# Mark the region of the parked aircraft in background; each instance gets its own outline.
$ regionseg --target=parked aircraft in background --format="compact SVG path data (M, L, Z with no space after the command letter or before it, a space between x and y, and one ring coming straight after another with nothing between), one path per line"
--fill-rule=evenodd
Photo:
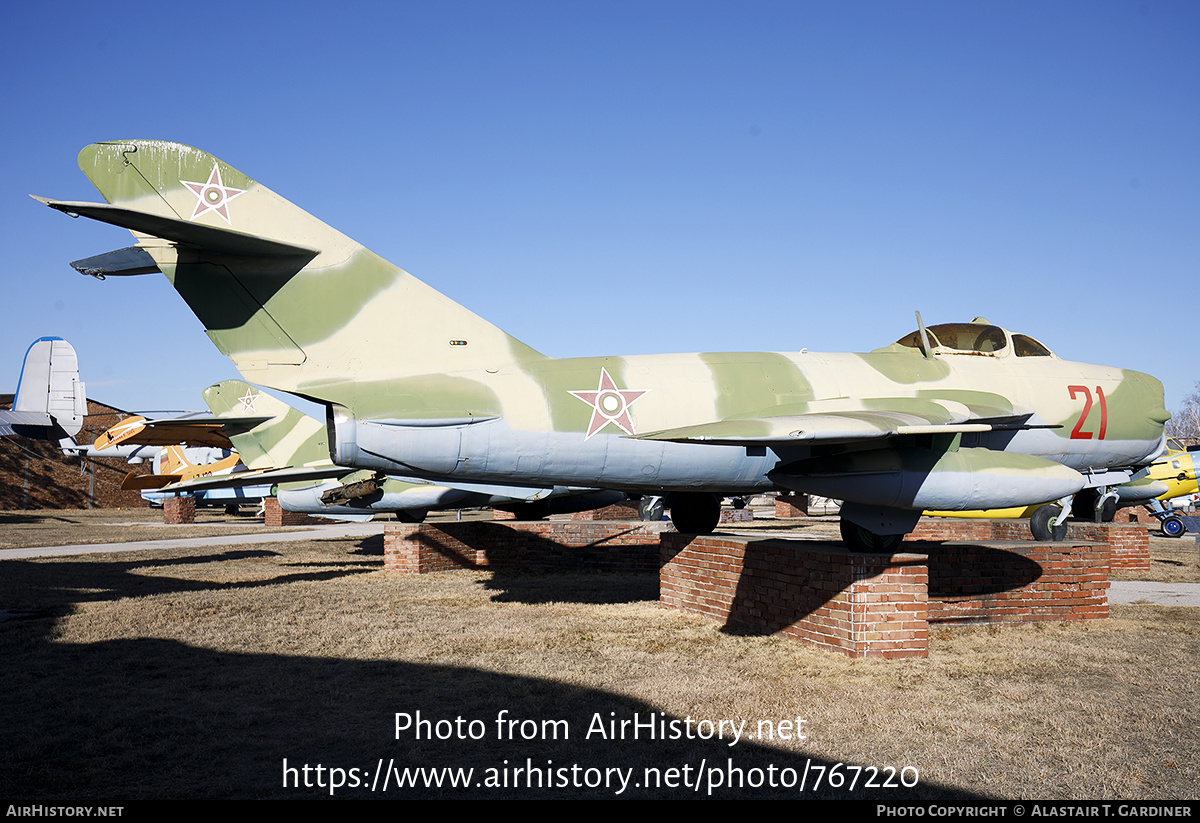
M94 443L94 449L98 452L103 452L129 444L164 447L184 444L190 447L208 447L226 450L234 448L221 422L199 412L171 412L164 416L147 413L135 414L125 418L99 435Z
M110 446L101 453L93 444L80 444L73 436L59 440L59 446L63 454L69 457L88 458L121 458L131 465L142 465L145 461L155 459L161 450L160 446L136 445L130 445Z
M330 459L325 425L266 393L241 381L226 381L205 389L204 398L214 415L234 423L246 417L267 420L248 429L236 428L230 439L252 473L230 479L237 483L269 481L276 484L275 493L284 510L328 517L367 519L374 513L393 512L402 520L419 521L432 509L488 507L510 510L525 518L538 518L553 514L589 510L618 502L626 496L616 491L572 488L542 488L473 484L451 487L370 470L361 470L335 465ZM205 481L183 482L167 490L203 489L221 484L220 478Z
M1168 439L1168 453L1155 461L1149 468L1149 478L1165 484L1168 490L1155 499L1148 502L1147 506L1160 521L1162 534L1169 537L1180 537L1188 531L1183 521L1170 506L1181 505L1182 499L1194 504L1200 491L1200 482L1197 477L1196 453L1200 450L1200 446L1186 447L1176 439Z
M867 353L713 353L556 359L537 352L212 156L180 144L153 141L94 143L79 154L79 164L109 204L38 200L55 209L131 229L136 247L74 263L80 271L102 275L161 270L247 380L325 404L334 463L456 486L472 483L549 488L560 486L611 489L634 494L665 495L678 530L708 533L717 523L720 497L782 488L842 499L842 536L853 549L893 549L926 509L961 510L1028 505L1125 484L1162 449L1165 412L1161 383L1143 373L1061 360L1033 338L982 321L920 327L890 346Z
M1181 498L1195 498L1200 489L1197 482L1194 453L1200 446L1189 450L1176 440L1167 440L1167 452L1156 459L1134 479L1126 484L1113 488L1102 498L1093 491L1076 495L1068 514L1079 521L1112 522L1120 509L1142 505L1160 521L1162 534L1169 537L1181 537L1187 530L1183 521L1170 506L1172 502ZM926 511L929 516L994 519L1029 519L1034 537L1039 540L1062 540L1066 533L1066 522L1061 517L1062 509L1056 502L1034 506L961 512L939 511Z
M156 505L174 494L160 490L171 484L212 476L227 477L246 470L223 428L226 424L209 416L194 412L183 412L163 417L145 413L126 417L99 435L91 446L64 446L64 452L93 457L124 457L132 463L151 459L153 473L149 475L126 474L121 489L140 491L143 498ZM193 495L197 506L220 506L231 510L243 503L256 503L272 493L269 485L247 486L240 485L200 492ZM265 419L260 417L229 423L230 430L237 430Z
M87 408L84 383L80 382L77 357L71 344L58 337L42 337L35 341L26 352L13 401L11 410L0 410L0 435L6 436L15 435L44 440L57 440L73 436L81 430Z

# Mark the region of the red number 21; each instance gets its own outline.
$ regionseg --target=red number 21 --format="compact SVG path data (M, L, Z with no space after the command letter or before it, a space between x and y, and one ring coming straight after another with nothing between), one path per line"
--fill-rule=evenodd
M1093 400L1090 390L1084 386L1071 385L1067 387L1071 399L1076 399L1079 395L1083 396L1085 406L1070 435L1070 439L1092 439L1093 433L1081 431L1081 430L1093 405ZM1107 424L1107 408L1106 399L1101 387L1097 386L1095 390L1098 397L1100 408L1100 426L1097 439L1103 440L1106 434Z

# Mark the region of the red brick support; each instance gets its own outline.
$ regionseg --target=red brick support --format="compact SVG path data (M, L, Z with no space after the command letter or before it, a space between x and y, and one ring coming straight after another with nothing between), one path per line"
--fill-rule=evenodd
M671 533L662 535L660 599L664 604L762 632L786 635L855 657L926 657L929 622L983 622L996 623L1096 619L1108 617L1108 546L1084 542L1040 543L1029 540L989 543L970 541L910 546L915 553L890 556L850 553L839 544L712 535L696 537Z
M277 498L264 498L264 526L274 528L286 526L297 526L317 524L321 521L306 514L287 511L282 508Z
M546 521L497 523L485 521L463 521L432 524L386 524L385 529L385 570L416 574L465 568L517 568L525 570L587 570L651 572L658 569L659 535L671 528L669 523L570 521Z
M959 541L963 540L984 541L1032 541L1028 519L998 519L922 517L915 530L906 537L905 541ZM1117 522L1099 524L1072 520L1068 526L1068 541L1085 541L1105 544L1111 549L1110 564L1114 567L1136 570L1150 569L1149 550L1149 535L1145 527L1136 524Z
M569 516L572 521L588 521L639 520L637 504L633 502L623 502L597 509L573 513Z
M928 656L927 573L924 557L906 554L896 556L853 554L834 543L670 534L663 534L660 571L660 600L667 605L745 627L792 637L854 657L924 657Z
M1015 540L986 543L974 542L953 542L929 545L929 619L930 623L953 622L1009 623L1098 619L1108 618L1109 555L1108 546L1082 541L1045 542ZM913 543L911 549L920 550L920 544Z
M989 540L993 539L993 521L988 519L960 518L922 517L912 532L905 536L905 542L926 541ZM1021 524L1031 540L1032 539L1027 520L1010 521ZM1012 536L1005 535L1006 539L1022 539L1014 533Z
M1146 527L1138 524L1117 522L1103 523L1071 522L1068 528L1068 537L1073 540L1084 540L1107 544L1110 551L1110 565L1114 568L1121 568L1135 570L1150 570L1149 545L1149 534Z
M195 500L189 496L176 496L165 498L163 506L163 523L168 524L183 524L195 522Z
M780 494L775 501L775 517L783 519L800 517L808 515L808 494Z
M1140 506L1128 507L1118 510L1115 516L1115 522L1124 523L1136 523L1153 528L1157 528L1160 521L1151 513Z

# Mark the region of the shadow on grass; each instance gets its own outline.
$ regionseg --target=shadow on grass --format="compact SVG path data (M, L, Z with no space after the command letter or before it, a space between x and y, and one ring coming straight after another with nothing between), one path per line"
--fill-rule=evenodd
M384 536L383 533L367 537L358 542L356 549L352 550L350 554L381 557L384 555Z
M626 779L621 797L693 797L711 794L718 797L847 797L876 800L977 802L984 798L946 786L920 782L915 788L871 788L860 784L853 789L811 785L835 763L745 740L701 739L699 722L723 719L675 717L658 712L649 703L602 690L461 666L238 652L149 637L69 644L55 638L56 618L42 617L0 623L0 639L7 664L0 673L7 714L0 728L0 792L13 801L122 800L163 798L328 797L330 768L339 768L346 783L335 796L384 798L613 797ZM138 567L219 562L268 552L225 552L169 561L4 563L0 602L58 614L90 602L179 591L235 589L324 580L361 573L361 569L331 569L227 584L147 576ZM506 586L545 595L555 590L554 576L507 573ZM395 787L395 778L421 768L436 770L444 784ZM387 794L368 790L380 763L392 780ZM426 722L419 739L411 728L396 732L396 713ZM597 586L620 591L633 583L597 576ZM655 724L652 739L645 725L633 740L632 721ZM796 785L807 770L808 788L802 795ZM699 775L707 781L698 793L691 787ZM241 619L232 600L227 620Z
M286 798L327 796L329 769L345 769L339 797L545 797L614 797L625 780L624 797L692 797L709 795L707 784L697 793L679 783L706 776L716 797L841 797L905 802L920 799L975 803L980 796L927 783L911 788L811 788L819 772L835 764L743 740L699 739L701 721L662 714L644 702L603 691L464 667L220 652L160 639L119 640L86 645L53 643L34 635L51 620L19 623L28 644L39 646L37 666L2 675L6 700L21 707L0 732L0 789L11 800L190 798ZM418 769L458 771L466 785L395 787L396 774ZM631 721L649 724L681 739L632 739ZM369 786L381 762L392 781L388 792L371 794ZM626 724L626 739L605 739L613 724ZM801 794L797 786L807 768L809 790ZM407 717L397 733L397 712ZM675 784L654 786L655 776ZM414 731L422 721L421 741Z
M377 571L380 564L372 562L359 568L346 568L350 564L340 561L309 563L301 565L316 567L312 572L284 574L268 579L225 582L183 579L146 573L146 569L207 564L277 556L273 551L248 549L162 559L128 554L133 559L112 561L81 558L67 562L41 562L33 560L5 560L0 567L0 608L66 614L75 604L106 601L131 596L144 597L158 594L277 586L292 582L325 580Z
M655 601L659 600L659 580L655 573L551 573L533 574L501 569L493 572L483 583L485 588L497 592L491 600L501 603L541 604L555 602L565 602L597 605Z
M74 524L81 522L81 520L54 514L44 514L0 512L0 527L8 525L25 525L52 522Z

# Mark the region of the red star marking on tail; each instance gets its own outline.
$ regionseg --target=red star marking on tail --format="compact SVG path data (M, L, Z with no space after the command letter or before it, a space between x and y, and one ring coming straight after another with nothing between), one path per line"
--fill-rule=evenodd
M209 211L213 211L223 218L227 224L232 224L226 204L247 190L224 186L218 165L214 163L213 169L206 183L179 181L191 190L198 199L195 209L189 219L193 220Z
M618 388L606 369L602 367L598 385L595 391L570 391L569 393L592 407L592 415L585 438L589 439L611 422L627 434L634 434L633 425L628 412L629 407L649 390L623 390Z

